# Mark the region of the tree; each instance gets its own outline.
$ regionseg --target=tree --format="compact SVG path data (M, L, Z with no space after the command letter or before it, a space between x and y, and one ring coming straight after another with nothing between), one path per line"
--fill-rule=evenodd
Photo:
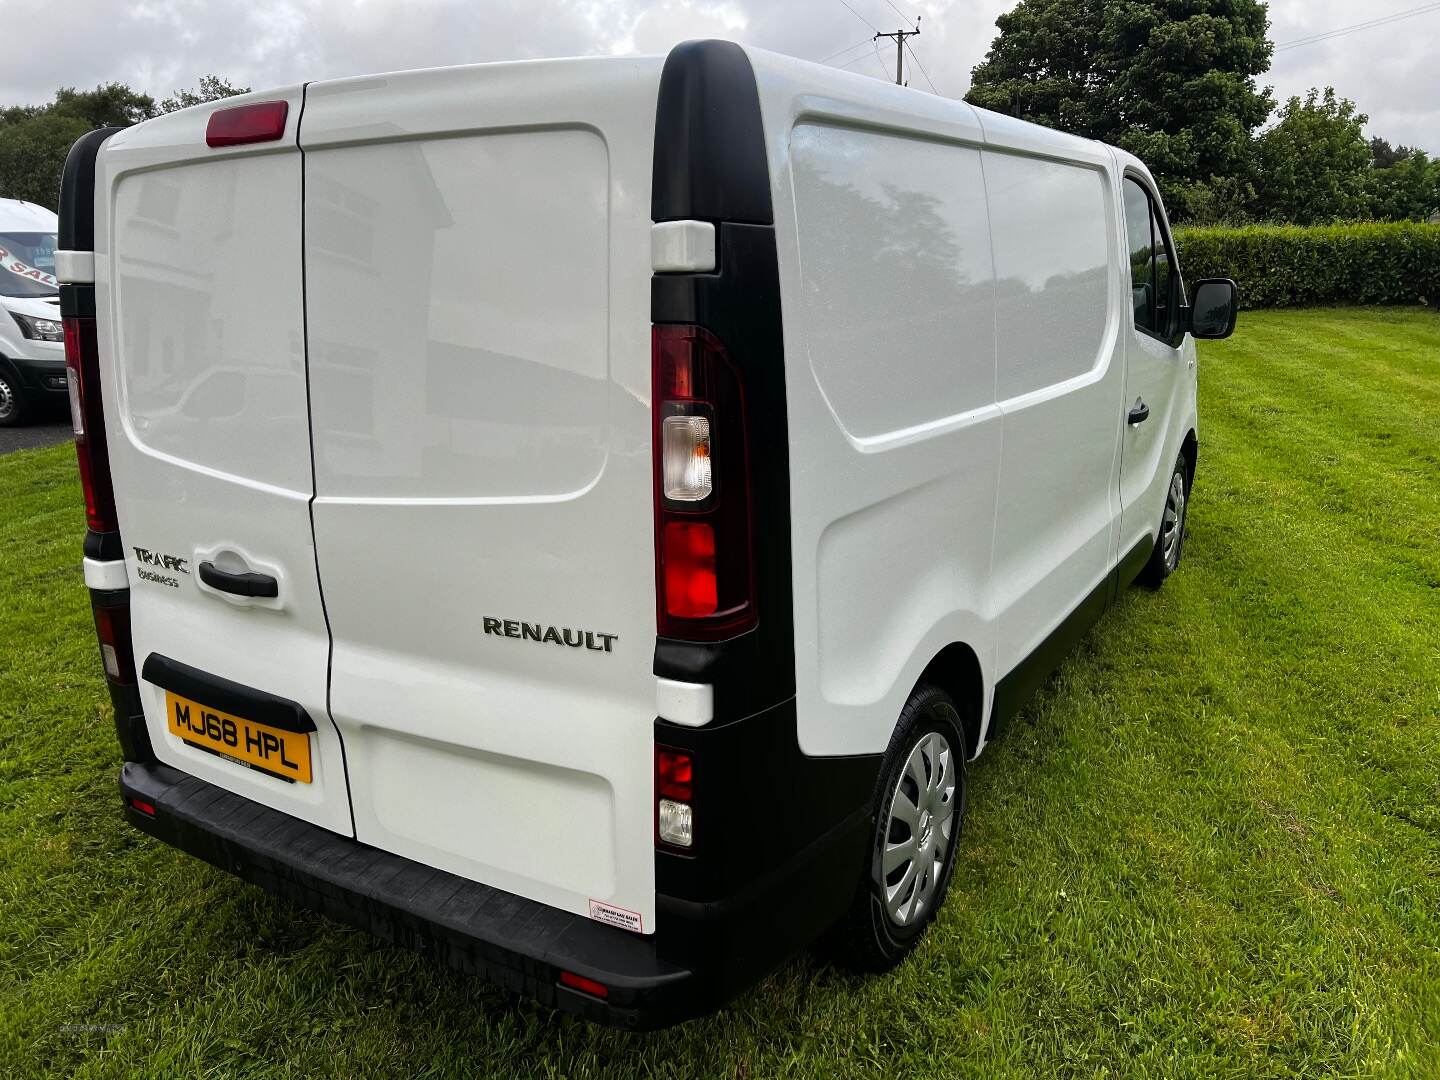
M1272 112L1270 89L1257 87L1255 77L1268 69L1271 53L1265 4L1257 0L1022 0L1014 10L996 20L1000 31L985 59L975 68L968 102L1114 144L1139 155L1155 173L1173 217L1190 219L1228 212L1249 200L1254 161L1252 134Z
M972 70L972 85L965 98L972 104L1089 137L1103 137L1112 132L1114 118L1108 114L1102 80L1107 61L1100 53L1105 0L1079 0L1073 4L1057 0L1022 0L1015 9L995 19L999 32L983 61Z
M71 116L84 120L91 129L109 126L128 126L157 115L153 97L135 91L121 83L109 83L88 91L79 91L73 88L62 88L56 92L54 103L47 107L42 107L43 113Z
M1371 164L1373 168L1382 169L1391 167L1409 158L1415 153L1417 149L1402 145L1392 147L1388 140L1380 137L1372 137L1369 142L1371 153Z
M0 197L26 200L54 209L58 204L60 174L66 156L73 142L92 128L84 119L62 114L44 114L0 122Z
M1278 121L1257 138L1259 212L1268 217L1298 224L1311 224L1365 216L1365 173L1371 161L1371 148L1362 131L1368 117L1357 112L1353 102L1337 97L1332 87L1322 92L1313 88L1303 100L1292 96L1278 113Z
M0 197L26 199L54 209L58 204L60 176L71 144L87 131L107 126L126 126L178 109L249 91L233 87L216 75L202 76L197 90L180 90L157 106L154 98L120 83L110 83L84 91L70 87L58 89L52 102L36 106L12 106L0 110Z
M1365 213L1370 217L1379 220L1424 220L1440 207L1440 160L1431 161L1422 150L1410 150L1409 155L1388 167L1370 169L1364 176Z
M15 106L0 110L0 197L25 199L54 209L58 204L60 176L66 155L76 138L97 127L126 126L156 115L154 99L119 83L108 83L87 91L68 87L58 89L52 102L37 106Z
M198 90L178 90L160 103L159 109L161 113L168 113L185 108L251 92L249 87L233 87L217 75L201 75Z

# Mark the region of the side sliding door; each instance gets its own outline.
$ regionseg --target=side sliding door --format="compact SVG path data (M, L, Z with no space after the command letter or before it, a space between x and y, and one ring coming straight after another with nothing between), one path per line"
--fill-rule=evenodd
M1086 626L1108 601L1106 589L1116 550L1117 474L1124 374L1118 295L1118 254L1111 251L1116 233L1111 181L1101 160L1092 165L986 150L984 164L992 230L996 281L997 398L1004 419L992 576L997 626L995 715L1003 722L1072 644L1067 628Z

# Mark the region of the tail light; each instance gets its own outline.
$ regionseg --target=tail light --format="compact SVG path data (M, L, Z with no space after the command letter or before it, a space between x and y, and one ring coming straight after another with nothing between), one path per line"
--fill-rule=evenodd
M103 419L99 377L99 359L95 317L91 316L64 316L63 324L71 415L89 529L97 534L118 531Z
M656 746L656 838L659 845L688 851L694 848L694 765L692 755L686 751L663 746Z
M134 686L136 679L128 593L120 593L123 599L113 600L105 594L95 595L92 607L106 679L113 684L123 686Z
M744 632L756 624L750 480L745 404L741 377L722 343L705 330L689 325L655 325L652 337L653 427L658 629L661 636L700 641L718 640Z

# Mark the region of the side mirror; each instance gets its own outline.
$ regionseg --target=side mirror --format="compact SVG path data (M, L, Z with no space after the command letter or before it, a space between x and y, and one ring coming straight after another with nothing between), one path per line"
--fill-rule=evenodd
M1191 303L1188 309L1186 329L1197 339L1221 339L1230 336L1235 327L1238 313L1238 287L1233 280L1225 278L1201 279L1194 283Z

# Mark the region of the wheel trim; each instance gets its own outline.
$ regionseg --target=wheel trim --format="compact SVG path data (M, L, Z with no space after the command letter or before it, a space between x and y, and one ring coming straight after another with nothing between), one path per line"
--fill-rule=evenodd
M7 419L13 415L16 405L15 392L7 379L0 377L0 420Z
M1161 547L1162 555L1167 570L1173 570L1177 564L1185 520L1186 500L1185 484L1183 474L1177 470L1172 477L1168 492L1161 530Z
M952 747L940 732L926 732L911 749L890 798L880 855L879 884L887 916L896 926L911 926L932 908L952 840L956 810L956 773Z

